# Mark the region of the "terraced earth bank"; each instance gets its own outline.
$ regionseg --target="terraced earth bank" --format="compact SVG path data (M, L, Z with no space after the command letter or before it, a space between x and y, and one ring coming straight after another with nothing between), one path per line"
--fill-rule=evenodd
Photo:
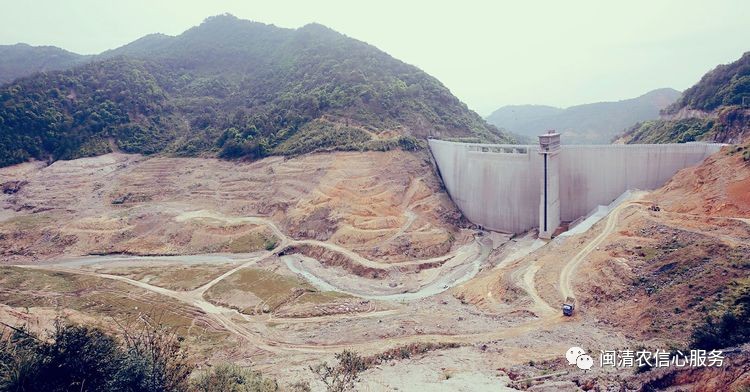
M49 166L36 162L0 169L0 177L9 189L0 196L2 219L0 226L0 254L5 262L24 263L65 255L116 253L151 255L210 253L223 252L238 253L274 248L281 239L267 226L254 221L233 219L239 217L263 217L294 239L323 241L344 247L362 256L387 263L440 256L471 240L461 216L439 184L426 153L384 152L315 154L292 159L273 157L250 163L234 163L215 159L177 158L147 158L137 155L113 154L70 161L58 161ZM197 211L207 211L203 214L189 215Z

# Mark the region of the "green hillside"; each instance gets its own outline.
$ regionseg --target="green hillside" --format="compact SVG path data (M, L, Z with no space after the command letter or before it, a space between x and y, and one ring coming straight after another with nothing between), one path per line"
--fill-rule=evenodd
M0 87L0 166L31 159L64 159L106 153L114 146L126 152L150 154L160 152L183 156L216 155L228 158L257 158L273 154L291 155L324 150L350 150L404 148L418 148L422 138L468 138L507 143L509 138L466 107L439 81L415 67L395 59L372 46L313 23L298 29L285 29L224 15L213 17L178 36L150 35L120 48L100 54L91 63L63 71L36 74Z
M695 141L709 141L739 143L750 135L750 52L746 52L739 60L729 64L720 65L702 77L698 83L685 91L682 97L663 111L664 118L636 124L627 130L621 138L628 143L679 143Z
M664 113L671 114L676 113L683 108L687 108L705 111L711 111L723 106L743 105L743 98L750 99L750 52L746 52L742 57L733 63L720 65L702 77L698 83L685 91L680 99L666 109Z
M0 149L4 152L0 157L0 165L6 165L34 158L67 159L110 152L107 138L113 138L124 151L151 153L161 150L175 138L174 124L179 124L174 107L170 103L167 95L141 61L120 59L91 63L69 71L45 73L19 80L0 89Z

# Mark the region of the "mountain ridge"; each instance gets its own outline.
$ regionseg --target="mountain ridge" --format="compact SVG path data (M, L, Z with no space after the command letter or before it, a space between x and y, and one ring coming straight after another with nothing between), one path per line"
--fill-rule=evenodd
M181 156L217 155L226 158L259 158L269 155L292 155L317 151L413 149L423 146L418 139L431 138L467 139L508 143L513 140L472 111L434 77L371 46L316 23L292 30L240 19L230 15L215 16L177 36L149 35L97 56L91 62L67 70L33 74L0 87L0 150L5 152L0 166L32 159L67 159L111 152L112 141L123 152L150 154L160 152Z
M18 43L11 45L0 45L0 85L11 82L19 78L29 76L34 73L66 69L83 63L89 60L93 56L82 55L51 45L34 46L24 43Z
M694 85L685 91L682 97L663 111L659 119L637 123L627 128L617 142L634 143L680 143L696 141L706 141L728 143L741 143L750 136L750 52L745 52L739 59L731 63L720 65L709 71Z
M564 134L564 142L569 144L602 143L608 143L624 129L637 121L641 121L658 117L659 111L670 104L680 95L679 91L667 87L650 91L637 97L618 101L610 101L576 105L565 108L561 108L545 105L507 105L498 109L486 117L487 121L503 129L529 137L533 137L547 129L555 129Z

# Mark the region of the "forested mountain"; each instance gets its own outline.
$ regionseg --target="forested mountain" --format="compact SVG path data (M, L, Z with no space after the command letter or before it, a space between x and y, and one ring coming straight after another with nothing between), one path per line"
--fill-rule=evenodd
M164 152L185 156L217 154L224 157L261 157L271 154L298 154L312 151L342 149L347 150L403 148L417 148L419 137L468 138L507 143L508 137L470 110L436 79L413 66L403 63L372 46L314 23L298 29L285 29L223 15L214 17L176 37L151 35L97 56L92 62L68 70L43 73L22 78L0 87L0 166L31 159L62 159L99 154L118 148L127 152L147 153Z
M535 137L548 129L555 129L563 134L563 144L597 144L608 143L624 129L635 122L658 118L660 110L673 103L680 96L680 92L673 89L665 88L654 90L636 98L614 102L603 102L573 106L564 109L550 106L536 105L514 105L501 107L486 118L488 122L509 131L530 137Z
M663 111L661 119L636 124L628 129L621 138L628 143L656 143L687 142L696 140L739 143L750 135L750 52L746 52L739 60L729 64L720 65L702 77L698 83L685 91L681 98Z
M8 83L20 77L27 76L37 72L49 71L66 69L85 62L91 56L84 56L77 54L52 46L32 46L25 44L17 44L13 45L0 45L0 84Z
M731 106L742 105L743 97L750 100L750 52L745 52L742 57L733 63L720 65L703 76L699 82L685 91L681 98L665 110L665 114L674 114L685 108L709 112L723 106Z

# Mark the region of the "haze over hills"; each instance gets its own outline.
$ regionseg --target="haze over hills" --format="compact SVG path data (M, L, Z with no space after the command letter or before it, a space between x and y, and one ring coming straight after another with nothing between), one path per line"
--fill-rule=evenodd
M324 150L378 150L419 148L418 138L465 138L506 143L511 139L470 110L435 78L371 46L314 23L294 30L239 19L228 14L209 18L178 36L150 35L92 58L90 63L62 71L33 74L0 87L0 166L31 159L65 159L103 154L114 149L135 153L165 152L181 156L211 155L257 158L273 154L292 155Z
M720 65L704 75L698 83L686 90L680 99L665 109L660 119L636 124L627 129L620 140L627 143L660 143L702 141L711 141L733 143L740 143L750 135L750 52L746 52L741 58L730 64Z
M27 76L37 72L42 72L66 69L83 63L89 60L92 56L79 55L54 46L32 46L20 43L13 45L0 45L0 84L8 83L20 77Z
M547 129L555 129L563 134L563 143L570 144L603 144L608 143L624 129L636 122L657 118L660 110L673 103L680 95L679 91L668 88L654 90L636 98L613 102L602 102L572 106L564 109L545 105L511 105L501 107L485 118L488 122L508 131L532 138Z

